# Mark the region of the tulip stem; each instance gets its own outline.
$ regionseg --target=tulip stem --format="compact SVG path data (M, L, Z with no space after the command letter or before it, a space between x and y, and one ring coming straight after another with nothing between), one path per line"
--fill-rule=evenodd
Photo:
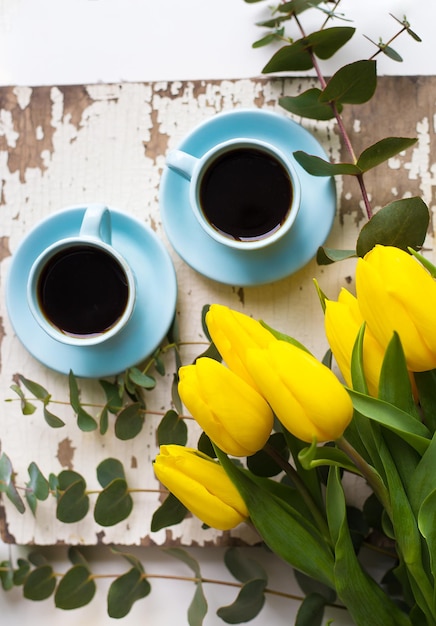
M328 526L326 520L306 486L304 482L299 475L296 469L286 460L279 453L274 447L267 443L263 448L266 453L277 463L290 479L295 487L299 492L310 511L321 533L327 541L330 546L332 544Z
M391 520L392 518L392 509L388 491L379 474L357 451L343 436L335 442L340 449L351 459L373 490L379 500L384 507Z

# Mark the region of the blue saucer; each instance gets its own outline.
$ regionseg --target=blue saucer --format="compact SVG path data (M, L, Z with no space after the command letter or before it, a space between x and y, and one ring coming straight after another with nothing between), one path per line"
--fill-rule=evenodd
M111 209L112 225L112 244L125 258L132 268L137 281L137 297L132 317L120 334L104 343L93 346L79 347L64 345L48 336L34 319L27 304L26 292L27 278L32 263L43 250L57 239L77 235L86 207L78 206L57 212L38 224L23 240L13 256L6 285L6 303L11 322L17 336L24 346L35 358L48 367L65 374L72 370L77 377L95 378L115 375L140 362L153 353L165 337L172 323L175 313L177 294L176 276L169 254L153 231L135 219L115 209Z
M332 227L336 210L336 194L334 180L329 177L313 177L293 160L301 181L301 203L299 213L290 232L274 245L255 251L244 251L228 248L209 237L198 223L190 208L189 197L189 181L166 166L163 173L160 186L160 206L163 225L173 248L184 261L198 272L215 281L235 286L251 286L269 283L283 278L295 272L307 263L325 241ZM178 148L198 157L202 155L217 143L236 137L254 137L274 144L289 154L299 149L327 160L327 155L316 139L301 126L283 115L259 109L244 109L220 113L195 128L182 142Z

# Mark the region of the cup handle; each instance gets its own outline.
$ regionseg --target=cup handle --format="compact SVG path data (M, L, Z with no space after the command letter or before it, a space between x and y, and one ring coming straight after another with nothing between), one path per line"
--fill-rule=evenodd
M94 238L109 244L111 244L111 218L109 209L104 204L92 204L87 207L82 222L80 230L80 237Z
M166 162L167 166L174 170L189 180L191 179L195 166L199 159L187 153L180 150L173 150L168 153L166 158Z

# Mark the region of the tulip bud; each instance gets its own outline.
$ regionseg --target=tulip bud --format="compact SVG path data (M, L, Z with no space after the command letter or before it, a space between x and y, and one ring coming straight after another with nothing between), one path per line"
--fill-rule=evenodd
M436 368L436 283L430 274L414 257L396 247L376 245L363 259L358 260L356 271L356 284L357 298L362 315L369 329L382 347L386 348L394 332L398 333L404 351L408 369L417 372Z
M277 340L264 349L254 349L249 351L247 360L250 372L262 394L271 406L277 417L287 430L303 441L311 443L315 439L319 442L332 441L340 437L352 418L353 408L350 397L332 371L307 352L285 341Z
M214 441L225 453L236 456L245 456L252 455L263 447L267 441L273 426L273 414L270 407L261 395L242 379L222 364L212 359L203 357L198 359L194 365L183 366L179 370L179 394L187 409L213 442Z
M194 449L176 445L165 445L160 447L160 452L157 456L153 465L155 474L159 481L197 517L209 526L221 530L229 530L247 519L249 515L247 508L241 496L222 467L209 457Z
M325 328L327 339L338 366L347 385L352 388L351 367L351 360L354 345L360 329L364 321L356 298L345 289L341 289L337 302L329 300L325 301L326 308L325 313ZM363 344L363 364L365 377L370 395L377 397L380 373L384 356L384 350L376 340L370 330L366 327Z
M246 351L251 348L263 348L276 339L271 332L262 326L260 322L242 313L233 310L223 305L212 304L206 316L206 323L213 341L223 359L230 369L252 386L256 386L246 367Z

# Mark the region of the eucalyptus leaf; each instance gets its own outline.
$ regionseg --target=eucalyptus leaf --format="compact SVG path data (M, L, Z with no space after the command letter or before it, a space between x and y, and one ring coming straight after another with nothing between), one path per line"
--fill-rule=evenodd
M57 588L55 595L55 604L57 608L68 610L76 609L89 604L95 595L96 589L96 585L93 577L87 567L83 565L75 565L64 574Z
M361 104L366 102L371 99L374 94L377 85L376 62L369 60L361 60L341 67L329 80L320 97L320 101L346 104Z
M262 565L253 559L249 557L237 547L232 547L227 549L224 555L224 561L226 566L232 575L240 582L245 583L253 579L262 580L267 584L268 578L267 574Z
M113 526L126 519L130 514L133 508L133 501L129 491L128 486L125 480L120 478L116 478L106 486L97 498L94 510L94 518L97 523L102 526Z
M323 247L319 247L317 253L316 260L318 265L327 265L344 260L356 257L356 250L341 250Z
M80 394L78 385L77 380L72 370L70 370L69 375L69 383L70 403L73 409L76 414L78 413L81 406L80 399Z
M416 420L421 421L421 417L415 402L411 383L404 353L398 333L394 332L393 336L386 350L381 370L379 382L379 398L391 404L404 411L415 418Z
M263 579L253 579L247 581L240 590L237 597L233 603L227 606L221 607L217 610L217 615L225 622L231 624L237 624L249 621L253 619L259 614L263 607L265 602L265 595L266 581Z
M106 434L107 431L109 427L109 421L108 410L106 406L101 411L98 423L99 423L99 433L102 435Z
M37 398L45 403L46 403L50 400L51 396L47 390L42 386L40 384L30 380L21 375L18 376L18 377L22 384Z
M359 157L357 161L357 166L364 172L369 170L379 165L383 162L412 146L417 142L416 138L390 137L381 140L364 150Z
M123 400L121 391L119 385L116 383L101 379L99 383L103 390L106 398L106 407L109 412L113 414L117 414L121 409L123 405Z
M73 565L82 565L88 567L88 563L81 551L75 546L70 546L68 549L68 557L70 561Z
M307 39L300 39L293 43L280 48L263 68L262 73L266 74L270 73L279 72L304 71L313 68L313 62L312 57L308 48L309 43L308 43Z
M141 371L136 367L132 367L127 372L130 379L134 384L139 386L145 389L152 390L156 385L156 381L153 377L148 375Z
M140 433L143 427L144 421L144 413L141 402L134 402L129 405L120 412L117 417L115 423L115 433L116 437L122 440L127 440L132 439Z
M387 46L387 45L382 47L382 52L389 58L394 61L398 62L402 62L404 60L403 59L399 53L394 49L390 46Z
M151 531L156 532L166 527L178 524L183 521L188 512L187 508L171 493L169 494L161 505L153 513L151 524Z
M25 559L19 558L17 561L17 568L13 572L13 584L16 586L22 586L26 580L28 575L30 571L30 565L29 561Z
M297 151L293 153L293 155L296 161L310 174L314 176L325 176L348 175L359 175L362 173L360 169L357 165L350 163L332 163L315 155L311 155L301 151Z
M53 593L56 587L56 577L51 566L49 565L41 565L30 572L25 581L23 587L23 596L27 599L35 601L40 601L49 598Z
M120 619L126 616L130 611L135 602L147 596L151 592L151 588L150 584L141 571L134 567L127 572L114 580L109 589L107 599L107 609L109 617L116 619Z
M179 414L183 414L183 405L179 394L178 387L178 383L179 381L177 372L173 376L171 388L171 396L173 404L176 410Z
M322 3L324 0L291 0L287 2L284 2L278 6L278 11L297 15Z
M52 428L60 428L64 426L65 426L65 422L57 416L52 413L46 406L44 406L43 411L44 418L47 424Z
M185 421L179 416L177 412L173 410L170 410L166 412L157 429L157 435L158 445L176 444L184 446L187 442L188 430Z
M296 617L295 626L321 626L323 620L326 601L324 597L317 593L311 593L306 596L301 604Z
M58 520L64 523L74 523L79 521L87 515L90 505L88 496L86 492L86 484L83 478L80 478L66 487L59 497L56 510L56 516Z
M122 464L118 459L113 458L109 458L104 460L98 465L97 470L97 478L100 485L104 488L110 484L113 480L118 478L125 479L125 475L124 468Z
M36 410L36 406L27 400L21 388L17 384L12 384L10 388L18 395L21 401L21 411L23 415L29 415L33 414Z
M274 433L269 437L266 449L259 450L258 452L251 456L247 457L247 467L254 475L269 477L277 475L284 470L268 452L269 447L273 448L280 457L287 461L289 455L289 451L283 433L279 432L278 433Z
M79 407L77 414L77 423L80 430L84 432L92 432L98 428L98 424L94 417L82 408L84 407Z
M380 209L361 229L356 246L357 255L362 257L377 244L388 246L394 246L407 251L409 247L417 249L421 247L426 236L429 223L429 209L420 197L412 197L395 201Z
M207 603L202 586L202 578L200 568L198 561L191 556L188 552L180 548L169 548L164 551L171 556L180 560L186 564L194 573L196 579L196 588L193 599L188 609L188 620L189 626L202 626L204 617L207 613Z
M330 58L344 45L349 41L354 34L356 29L354 27L344 26L337 26L335 27L327 28L311 33L307 38L314 54L320 59L325 60Z
M294 575L297 582L302 591L307 595L315 593L324 597L325 602L330 604L336 601L336 592L332 589L320 583L312 578L307 576L298 570L294 570Z
M252 46L255 49L268 45L272 43L277 39L277 35L274 33L269 33L253 43Z
M35 513L37 500L43 501L47 499L49 494L49 484L47 480L41 472L36 463L32 462L28 467L28 471L30 479L26 484L26 499L34 515Z
M14 505L18 512L23 513L25 512L25 506L16 488L14 480L15 480L15 473L11 462L8 456L3 452L0 458L0 492L5 493L8 498Z
M14 585L14 572L11 561L0 561L0 582L3 590L8 591L12 589Z
M287 111L305 118L320 120L328 120L334 118L335 114L331 106L327 103L318 101L322 90L316 88L312 88L296 96L284 96L279 99L279 105ZM343 107L339 105L338 109L340 113Z

